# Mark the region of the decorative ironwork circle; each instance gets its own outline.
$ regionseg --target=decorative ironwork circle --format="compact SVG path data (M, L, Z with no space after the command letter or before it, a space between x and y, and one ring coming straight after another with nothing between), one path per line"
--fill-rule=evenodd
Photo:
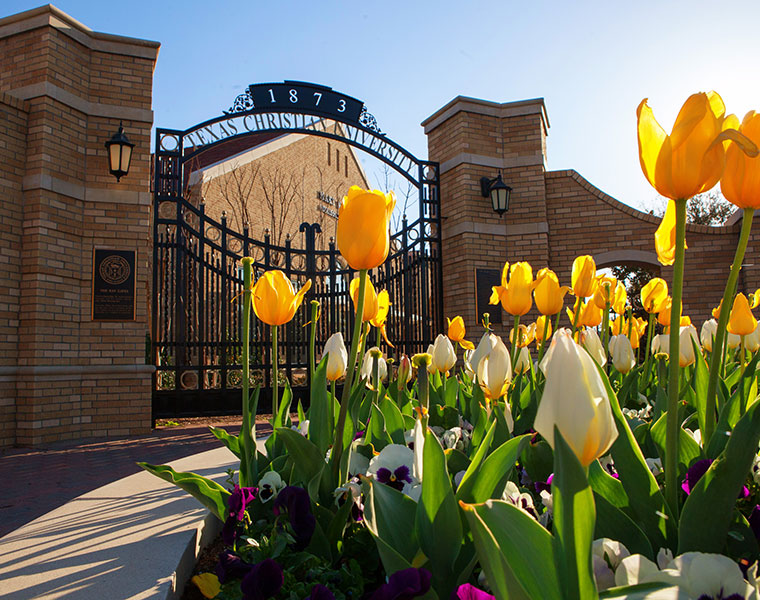
M173 152L179 150L180 141L179 136L175 134L162 134L160 140L160 148L162 151Z

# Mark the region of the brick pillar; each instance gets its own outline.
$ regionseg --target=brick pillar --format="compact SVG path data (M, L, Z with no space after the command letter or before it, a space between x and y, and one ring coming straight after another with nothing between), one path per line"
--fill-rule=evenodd
M151 235L149 178L152 78L159 45L153 42L94 32L50 5L0 20L0 91L24 103L25 157L17 153L22 207L15 216L21 223L11 226L22 233L16 245L20 256L20 281L15 285L18 301L17 345L14 349L9 337L0 341L0 390L12 380L15 391L15 444L36 445L64 439L145 432L150 426L151 367L145 365L145 336L148 328ZM136 320L94 323L91 317L92 256L95 247L137 250ZM135 148L130 173L118 183L109 173L104 142L117 130L120 120ZM6 223L3 219L1 239L6 240ZM2 435L0 442L7 444L10 436Z
M549 125L543 99L537 99L506 103L497 103L459 96L421 123L428 137L429 159L441 163L441 189L444 314L450 317L462 314L472 339L483 330L477 326L481 316L476 314L475 291L475 269L501 269L505 262L529 261L535 272L548 265L548 231L544 180L546 137ZM508 212L501 218L494 212L489 199L481 196L480 177L495 178L500 170L504 182L513 188ZM502 313L504 324L494 330L502 336L507 335L512 321ZM499 307L491 307L491 314L503 310Z

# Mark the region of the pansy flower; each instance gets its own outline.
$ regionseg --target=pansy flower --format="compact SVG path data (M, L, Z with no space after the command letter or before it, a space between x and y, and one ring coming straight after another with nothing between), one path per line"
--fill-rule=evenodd
M278 594L283 584L284 579L282 569L278 563L270 558L265 560L252 566L248 573L244 576L239 587L243 593L243 600L266 600Z
M395 572L389 577L387 582L379 587L370 598L370 600L408 600L426 594L430 588L431 578L431 573L425 569L420 569L412 567Z
M294 550L302 550L307 547L310 542L316 526L316 520L311 510L311 503L307 490L294 486L287 486L278 494L273 507L275 516L286 512L296 541L292 546Z
M368 470L367 475L372 477L379 483L387 485L410 496L414 497L412 490L420 482L413 476L415 453L405 445L389 444L376 456L371 459Z
M265 503L277 496L280 490L286 485L277 471L267 471L259 481L259 497L262 503Z

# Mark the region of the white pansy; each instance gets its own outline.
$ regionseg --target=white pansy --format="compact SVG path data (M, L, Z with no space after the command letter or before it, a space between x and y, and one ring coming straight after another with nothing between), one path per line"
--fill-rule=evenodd
M753 463L751 473L754 480L756 484L760 485L760 455L756 454L753 458Z
M695 440L700 447L702 447L703 443L702 442L702 437L701 430L696 428L695 432L689 429L685 429L686 433Z
M646 583L654 580L650 578L657 576L660 572L658 566L649 559L640 554L634 554L622 559L615 570L615 584L618 586L636 585L640 583Z
M529 515L533 518L537 520L537 513L534 505L532 496L529 493L521 492L517 485L513 481L508 481L502 494L502 500L509 502Z
M599 538L593 541L592 550L592 554L598 556L606 561L611 566L613 570L617 568L621 561L625 558L631 555L627 547L620 542L609 538Z
M667 548L660 548L657 555L656 560L658 565L660 569L664 569L668 567L673 560L673 554L671 550Z
M369 467L369 458L358 452L358 448L361 440L357 440L351 443L348 467L348 472L349 476L357 476L366 473Z
M293 425L291 429L296 431L302 435L307 438L309 430L309 426L310 420L306 419L297 426Z
M756 595L756 590L745 580L739 567L732 559L722 555L697 552L688 552L675 558L668 567L659 572L650 575L645 582L659 581L676 585L691 598L727 599L735 595L740 598L747 599Z
M652 473L652 475L656 477L663 472L661 458L646 458L645 461L647 466Z
M259 491L259 498L261 502L265 503L277 496L280 490L284 488L286 485L277 471L267 471L261 478L258 483Z
M370 460L368 469L366 474L374 479L377 483L388 485L410 496L415 493L419 497L417 490L413 490L420 482L414 475L415 453L406 446L397 444L389 444Z

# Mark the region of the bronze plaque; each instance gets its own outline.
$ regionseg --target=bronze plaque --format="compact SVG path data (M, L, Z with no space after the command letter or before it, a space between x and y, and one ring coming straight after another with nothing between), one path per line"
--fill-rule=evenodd
M483 314L487 312L490 314L490 322L493 324L502 324L502 309L500 304L490 306L489 302L492 292L492 287L501 285L501 271L498 269L476 269L475 283L476 293L477 319L482 322Z
M136 258L136 250L116 250L95 248L93 257L92 292L92 321L135 321Z

